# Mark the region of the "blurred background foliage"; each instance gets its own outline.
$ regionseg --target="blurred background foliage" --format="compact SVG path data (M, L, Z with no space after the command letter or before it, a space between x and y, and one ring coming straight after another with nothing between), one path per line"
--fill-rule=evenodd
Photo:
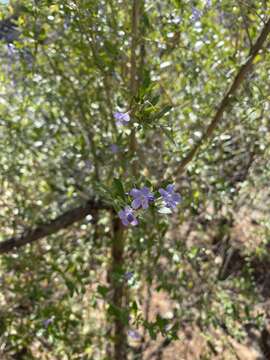
M213 137L207 141L181 175L177 170L178 164L202 135L240 67L249 56L249 51L269 17L270 2L266 0L182 0L118 0L24 1L1 4L0 127L0 207L1 241L48 222L91 198L100 199L118 210L123 204L121 192L146 185L156 191L164 179L174 181L183 201L171 216L149 211L141 215L139 227L124 230L121 262L112 272L115 218L112 211L102 210L35 243L2 255L0 259L1 276L0 345L1 359L203 359L239 359L239 345L245 346L262 358L269 359L269 297L270 293L269 260L270 225L269 216L270 68L269 38L255 59L251 71L228 107ZM114 111L131 111L131 126L115 127ZM124 348L121 358L115 356L117 337L112 330L121 320ZM115 286L121 287L123 301L120 307L112 300ZM202 349L195 354L191 350L195 334L199 334ZM134 6L140 17L134 23ZM117 145L117 151L112 151L112 145Z

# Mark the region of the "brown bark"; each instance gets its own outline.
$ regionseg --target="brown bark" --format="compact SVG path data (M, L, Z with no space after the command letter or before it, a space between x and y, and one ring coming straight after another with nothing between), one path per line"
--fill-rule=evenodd
M83 220L87 215L92 213L95 214L96 209L108 209L109 207L102 203L93 200L89 200L88 202L83 205L68 211L51 221L40 225L35 228L27 230L20 235L12 237L4 241L0 242L0 254L6 253L23 246L34 242L40 239L55 233L60 230L68 227L74 223L78 221Z
M111 285L113 293L112 298L113 304L120 312L124 310L128 300L128 295L123 281L119 280L115 274L119 273L119 270L124 269L124 232L119 218L114 217L112 221L113 227L112 252L112 272ZM143 7L143 0L133 0L132 4L131 25L131 41L130 72L130 95L131 99L130 104L131 109L138 90L139 82L139 76L138 61L136 52L140 43L140 18ZM114 323L114 360L127 360L127 330L125 324L119 317L115 316ZM135 131L132 127L130 138L129 150L132 155L136 154L137 148L137 143ZM138 170L138 162L136 159L132 165L132 174L136 177ZM133 115L131 111L131 116Z
M112 300L113 306L119 310L120 312L123 311L125 304L125 286L123 280L118 278L119 273L123 272L124 262L124 232L119 218L114 217L113 222L112 254L111 255L112 259L111 274L110 278L111 282L111 286L113 290ZM114 316L114 331L113 335L114 341L114 359L117 360L119 359L123 360L127 360L127 340L126 327L124 321L118 316Z

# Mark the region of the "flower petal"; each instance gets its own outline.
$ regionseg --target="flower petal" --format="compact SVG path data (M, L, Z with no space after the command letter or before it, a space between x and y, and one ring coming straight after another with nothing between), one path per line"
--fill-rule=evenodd
M116 121L116 126L122 126L123 125L123 121L119 119L119 120Z
M133 209L138 209L141 205L141 200L140 198L136 198L132 201L131 205Z
M128 113L123 113L122 116L122 120L126 122L127 124L130 120L130 117Z
M141 204L143 209L147 209L149 205L148 204L148 199L147 198L143 198L141 201Z
M118 215L120 219L125 218L125 212L126 211L122 210L118 212Z
M175 193L173 194L172 195L172 200L175 202L179 203L181 201L181 197L180 194L176 193Z
M168 195L167 191L165 191L165 190L161 188L161 189L158 190L160 194L164 197Z
M127 216L127 219L130 224L134 219L134 215L131 213L130 212Z
M166 188L167 192L172 193L174 190L175 185L173 184L169 184Z
M138 221L137 218L134 217L134 220L130 223L133 227L134 226L138 225Z
M114 144L111 144L110 147L110 151L115 154L119 152L119 148L118 145Z
M141 191L138 189L134 188L130 191L130 195L135 198L141 196Z
M144 187L141 189L141 193L145 196L147 196L151 193L150 192L148 187Z
M121 120L123 116L123 114L119 112L115 112L113 115L116 120Z
M127 113L115 112L113 115L116 121L116 125L118 126L127 125L129 124L130 118L129 113Z
M121 219L121 221L124 226L128 226L130 224L128 220L125 218L123 219Z

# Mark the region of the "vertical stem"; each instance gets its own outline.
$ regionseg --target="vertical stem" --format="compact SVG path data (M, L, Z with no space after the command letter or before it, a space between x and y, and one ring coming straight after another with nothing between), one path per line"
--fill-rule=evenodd
M111 254L112 258L111 275L111 285L113 290L112 301L113 306L121 312L124 308L125 304L125 293L124 282L119 278L118 274L122 272L124 264L124 232L121 223L120 219L114 216L113 219L113 234ZM114 328L113 332L114 344L114 360L127 360L127 340L126 327L123 321L119 315L114 317Z
M124 232L119 218L114 216L112 222L113 227L112 252L112 273L111 284L113 292L112 301L114 307L121 311L123 311L128 302L128 295L125 287L125 283L116 275L122 272L124 267ZM130 78L130 108L133 109L133 102L138 90L138 86L139 78L137 60L137 50L139 43L139 35L140 31L139 24L140 14L142 7L142 0L133 0L132 5L131 28L131 37ZM127 336L126 325L120 317L115 316L114 323L114 360L127 360ZM136 153L137 146L136 135L133 128L130 137L130 145L129 149L131 156ZM132 169L132 173L135 177L138 171L136 162Z
M138 47L139 40L140 24L139 22L141 9L142 7L141 0L133 0L132 6L131 29L131 46L130 69L130 95L131 97L130 106L132 109L134 98L137 94L138 88L138 81L139 81L138 77L137 56L136 52ZM137 149L136 133L133 127L131 132L130 139L130 147L129 149L131 154L135 154ZM135 161L132 171L133 175L136 175L137 171L137 164Z
M135 94L136 96L137 88L137 59L136 52L138 44L139 27L140 7L140 0L133 0L132 11L132 17L131 22L132 20L131 37L131 53L130 66L131 64L130 73L130 87L131 99Z

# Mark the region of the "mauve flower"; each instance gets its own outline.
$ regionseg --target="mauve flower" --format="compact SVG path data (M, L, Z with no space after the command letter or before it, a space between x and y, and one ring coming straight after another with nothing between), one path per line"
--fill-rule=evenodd
M119 150L119 146L115 144L111 144L109 147L111 152L114 154L118 153L120 149Z
M129 271L124 274L124 279L127 281L131 279L134 275L134 273Z
M15 46L13 44L9 43L8 42L7 47L8 54L12 56L13 55L16 53L15 50Z
M134 226L138 225L138 221L136 217L133 212L133 209L128 206L127 205L124 209L124 210L119 211L118 214L119 218L120 218L123 225L126 226L130 225Z
M202 14L202 12L196 8L194 7L192 7L192 13L191 20L195 22L199 20L201 18Z
M211 7L212 3L212 0L206 0L205 2L205 6L207 9Z
M124 125L128 125L130 120L130 117L128 111L127 113L115 112L113 115L116 120L116 125L119 126Z
M130 191L130 194L134 199L131 204L132 208L137 209L141 207L144 209L147 209L150 201L154 201L154 194L150 192L149 188L145 187L141 188L143 189L137 189L135 188Z
M135 340L139 340L141 339L141 335L139 334L140 333L134 330L128 330L128 336Z
M53 317L52 317L50 318L49 318L43 321L44 328L45 326L47 328L53 321Z
M181 201L181 198L180 194L175 192L174 190L174 186L175 185L171 184L166 187L166 190L162 189L159 189L159 193L160 193L165 203L165 206L169 208L175 208L180 201Z

